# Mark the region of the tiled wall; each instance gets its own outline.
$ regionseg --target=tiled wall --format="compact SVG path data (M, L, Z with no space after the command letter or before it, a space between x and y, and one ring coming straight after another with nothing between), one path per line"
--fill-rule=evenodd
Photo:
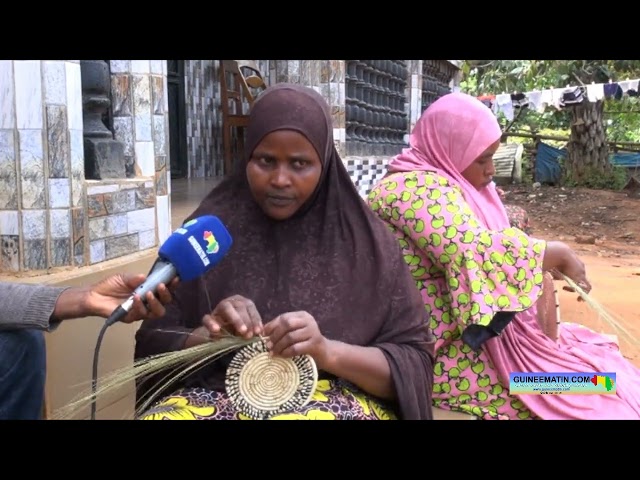
M110 60L113 121L116 139L124 143L127 168L136 177L127 181L87 181L88 231L91 244L89 255L90 262L94 263L161 244L171 233L169 200L170 192L168 99L166 76L166 60Z
M222 174L223 164L221 95L219 76L219 60L187 60L185 64L185 98L187 117L187 145L190 177L214 177ZM283 82L299 83L313 87L325 97L331 106L333 119L334 135L339 151L344 152L345 134L344 111L344 61L336 60L321 61L293 60L254 60L268 85Z
M271 60L270 65L270 83L279 83L284 82L297 83L312 87L324 96L331 108L334 132L334 140L339 153L344 156L346 151L345 108L345 60Z
M89 254L89 262L93 264L154 247L158 242L156 235L156 198L153 180L143 180L129 179L117 182L111 181L87 186L87 201L88 233L90 245Z
M20 61L2 60L0 67L0 273L83 265L85 261L84 233L82 227L84 216L84 202L83 191L84 171L81 81L79 60L44 61L36 60Z
M116 139L123 142L129 171L137 178L102 181L84 180L83 127L81 69L79 60L29 61L0 61L0 274L45 272L88 265L156 246L170 235L168 152L168 113L166 87L166 62L162 60L111 61L114 128Z

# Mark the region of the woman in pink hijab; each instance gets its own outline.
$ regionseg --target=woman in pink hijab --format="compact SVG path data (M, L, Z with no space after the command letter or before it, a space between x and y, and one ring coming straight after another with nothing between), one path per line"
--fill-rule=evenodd
M625 359L611 340L580 325L562 323L556 339L548 337L538 325L537 313L545 272L555 269L571 278L586 291L590 290L583 263L566 244L536 239L511 226L492 179L495 172L492 157L500 145L501 130L493 113L476 98L460 93L452 93L438 99L421 116L410 137L410 146L390 161L388 175L370 192L368 204L390 227L398 239L429 314L431 327L437 337L434 394L434 406L468 413L484 419L640 419L640 371ZM511 372L582 373L615 372L616 389L614 394L518 395L509 393Z

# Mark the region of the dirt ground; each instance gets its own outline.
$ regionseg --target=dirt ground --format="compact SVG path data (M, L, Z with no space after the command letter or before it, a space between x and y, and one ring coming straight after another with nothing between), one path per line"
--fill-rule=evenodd
M614 315L633 336L640 340L640 192L618 192L541 186L537 188L531 186L511 185L502 187L505 192L505 203L520 206L528 212L533 236L550 240L561 240L570 245L581 257L586 266L589 279L593 287L590 295ZM583 324L604 333L616 334L615 330L584 302L577 301L576 293L564 292L559 287L561 319ZM620 339L620 345L624 355L640 368L640 348Z

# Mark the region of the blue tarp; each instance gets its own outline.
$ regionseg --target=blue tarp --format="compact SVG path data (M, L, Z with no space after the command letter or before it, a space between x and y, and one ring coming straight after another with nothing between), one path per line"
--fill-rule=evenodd
M557 148L541 142L538 145L535 168L535 182L556 184L560 181L561 171L559 160L560 156L566 158L567 154L566 148ZM616 153L609 156L610 160L613 165L629 168L640 168L640 153Z
M561 176L561 170L558 158L562 157L566 158L567 154L566 148L560 149L541 142L538 145L535 166L535 181L542 183L559 183Z
M612 164L623 167L630 168L634 168L640 167L640 153L632 153L628 152L626 153L616 153L611 155L611 160Z

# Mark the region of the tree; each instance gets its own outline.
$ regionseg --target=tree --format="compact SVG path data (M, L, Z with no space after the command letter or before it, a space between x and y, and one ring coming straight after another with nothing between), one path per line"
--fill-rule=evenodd
M505 92L523 92L567 86L584 86L591 83L605 83L609 81L617 81L640 76L640 61L629 60L474 60L464 62L462 67L463 75L462 90L474 95L493 94ZM588 175L608 175L611 171L605 119L605 106L609 109L616 100L603 100L595 102L586 101L559 111L549 111L539 115L534 112L527 112L517 121L534 131L538 131L543 128L570 128L570 139L567 146L569 157L566 162L567 175L579 184ZM636 141L640 119L640 115L636 114L633 119L621 117L631 124L626 128L618 124L614 131L623 137L621 141ZM625 99L625 104L639 107L637 100Z

